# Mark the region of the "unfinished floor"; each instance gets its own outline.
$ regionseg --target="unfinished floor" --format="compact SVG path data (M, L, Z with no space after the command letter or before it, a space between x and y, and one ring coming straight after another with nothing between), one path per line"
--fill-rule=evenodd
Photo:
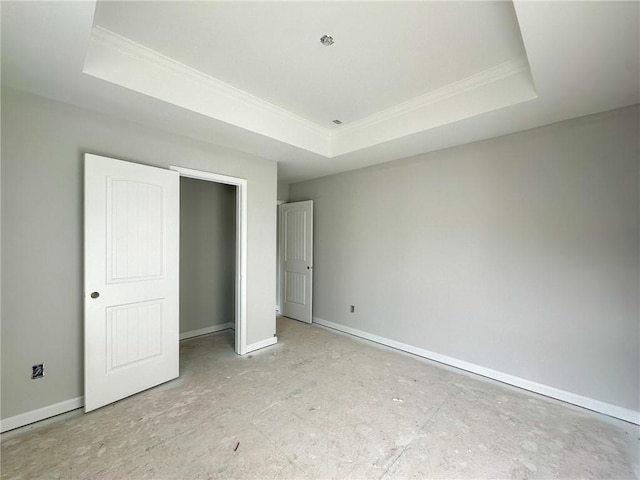
M181 378L86 415L72 415L49 424L2 437L2 478L181 479L208 478L351 478L374 479L421 478L635 478L633 452L640 445L638 427L430 362L320 327L278 318L278 344L242 358L233 353L233 335L230 331L181 342Z

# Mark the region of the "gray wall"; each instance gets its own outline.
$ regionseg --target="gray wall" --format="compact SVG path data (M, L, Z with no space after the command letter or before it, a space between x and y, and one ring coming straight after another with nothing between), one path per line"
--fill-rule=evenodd
M277 167L275 162L197 141L12 90L2 89L2 201L2 404L1 417L6 418L83 395L83 232L83 153L88 152L161 167L177 165L248 179L248 259L247 340L249 344L271 338L276 330L274 317L276 229L275 211L277 180ZM46 378L36 381L30 380L30 366L39 362L46 362Z
M634 106L347 173L291 185L290 201L314 199L314 316L553 387L637 411L640 397L639 252L639 109ZM349 304L356 305L356 314L349 313Z
M289 185L281 182L277 184L277 200L280 201L287 202L289 199Z
M231 323L235 321L236 245L236 187L219 183L183 177L180 180L180 332L184 333L226 323Z

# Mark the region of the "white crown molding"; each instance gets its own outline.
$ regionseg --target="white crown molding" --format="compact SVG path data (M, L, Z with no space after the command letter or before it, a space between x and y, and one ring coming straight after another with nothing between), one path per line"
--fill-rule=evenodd
M271 113L299 123L307 128L314 130L318 133L329 137L330 130L322 127L306 119L280 107L221 81L200 71L179 62L156 51L142 45L96 24L91 31L91 41L138 60L143 59L154 64L168 71L182 76L191 81L197 82L209 89L257 109Z
M326 128L190 67L103 27L94 26L91 32L89 46L83 71L88 74L203 115L326 157L332 158L397 138L409 135L510 105L535 98L527 60L523 58L512 60L447 85L410 100L343 126L336 130Z
M93 27L91 34L83 68L83 73L205 116L323 156L328 157L330 152L330 137L324 129L283 109L255 97L117 34L100 27Z
M435 103L444 101L509 77L519 74L528 70L528 63L524 57L499 64L491 68L426 93L410 100L373 114L351 123L338 130L331 131L331 139L347 136L355 131L363 130L371 126L397 118Z
M463 91L439 101L408 110L399 115L388 119L380 118L364 127L351 130L348 135L332 138L331 144L333 157L364 149L415 134L425 133L442 126L449 125L484 114L538 98L529 70L527 69L518 73L494 80Z

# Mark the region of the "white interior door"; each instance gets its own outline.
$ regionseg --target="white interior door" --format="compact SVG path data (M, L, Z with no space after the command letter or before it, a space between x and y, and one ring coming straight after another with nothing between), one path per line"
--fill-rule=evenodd
M313 201L304 201L284 204L280 206L282 277L282 300L281 311L282 315L308 323L312 323L312 290L313 268Z
M85 411L89 411L177 377L179 373L179 176L177 172L86 154L85 159Z

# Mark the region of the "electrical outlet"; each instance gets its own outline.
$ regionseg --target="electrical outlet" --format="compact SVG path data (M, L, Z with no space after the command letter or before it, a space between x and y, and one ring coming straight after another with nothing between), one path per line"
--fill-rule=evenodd
M352 305L350 307L350 312L353 313L355 312L355 307L356 306Z
M36 379L43 378L44 376L44 365L43 363L41 364L37 364L32 366L32 372L31 379Z

